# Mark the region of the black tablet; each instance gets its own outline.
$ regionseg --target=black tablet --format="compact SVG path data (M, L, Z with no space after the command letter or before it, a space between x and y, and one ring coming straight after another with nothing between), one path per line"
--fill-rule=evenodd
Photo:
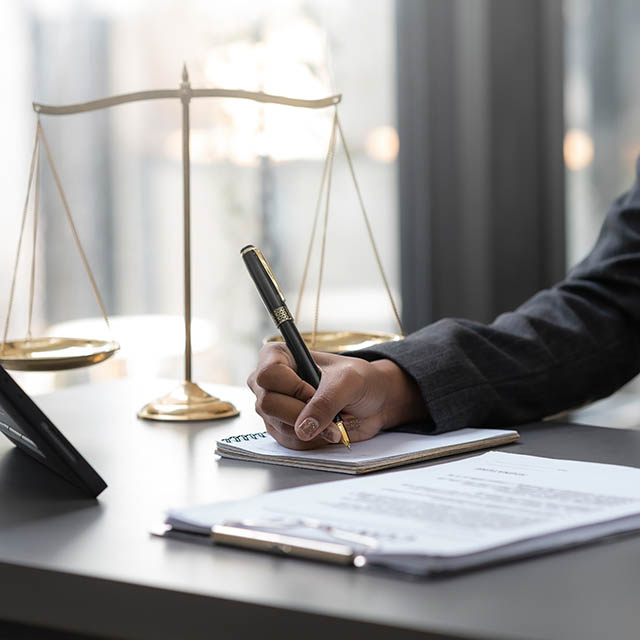
M5 370L0 365L0 432L6 436L20 449L92 497L97 497L107 486L102 478L70 443Z

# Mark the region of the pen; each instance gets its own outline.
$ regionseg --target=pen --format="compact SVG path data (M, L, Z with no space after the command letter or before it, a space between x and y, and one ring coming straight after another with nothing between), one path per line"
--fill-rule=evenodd
M247 245L241 249L241 255L248 271L256 286L261 297L277 328L280 332L296 363L300 377L317 389L320 382L321 374L300 334L286 305L284 296L266 260L260 250L252 245ZM333 420L340 432L342 444L350 448L351 443L340 414L337 414Z

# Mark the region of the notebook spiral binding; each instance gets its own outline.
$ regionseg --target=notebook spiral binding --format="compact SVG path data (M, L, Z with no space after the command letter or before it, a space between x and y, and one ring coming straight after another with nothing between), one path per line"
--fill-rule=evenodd
M233 436L222 439L222 442L229 443L234 443L247 442L250 440L256 440L268 437L268 435L266 431L262 432L248 434L244 434L237 436Z

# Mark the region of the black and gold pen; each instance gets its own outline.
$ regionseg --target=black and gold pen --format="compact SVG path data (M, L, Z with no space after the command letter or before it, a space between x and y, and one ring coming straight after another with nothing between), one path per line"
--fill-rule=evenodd
M296 363L300 377L315 388L319 386L321 374L300 334L286 305L284 296L266 260L260 250L252 245L247 245L241 249L241 255L249 273L255 284L261 297L277 328L280 332ZM340 432L342 444L350 448L351 443L343 422L338 413L333 420Z

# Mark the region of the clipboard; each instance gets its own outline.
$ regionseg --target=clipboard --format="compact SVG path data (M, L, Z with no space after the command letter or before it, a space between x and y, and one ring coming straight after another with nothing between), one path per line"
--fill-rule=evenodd
M426 578L482 568L531 557L550 554L573 548L616 541L630 535L637 535L640 530L640 519L634 517L629 525L629 519L622 519L607 533L594 536L585 535L573 536L570 531L561 531L558 538L548 537L542 544L531 546L531 539L493 548L488 551L449 557L409 555L403 559L402 555L395 558L386 554L369 557L367 551L342 543L300 537L251 527L238 522L227 522L213 526L209 535L176 529L169 524L163 523L149 531L152 535L202 544L224 546L266 553L274 555L314 561L355 568L392 570L411 577Z
M298 558L345 566L364 567L367 561L364 555L348 544L300 537L253 527L239 522L226 522L213 526L209 535L177 529L165 523L152 528L151 534L158 537L165 537L206 544L213 544L269 553L281 556Z

